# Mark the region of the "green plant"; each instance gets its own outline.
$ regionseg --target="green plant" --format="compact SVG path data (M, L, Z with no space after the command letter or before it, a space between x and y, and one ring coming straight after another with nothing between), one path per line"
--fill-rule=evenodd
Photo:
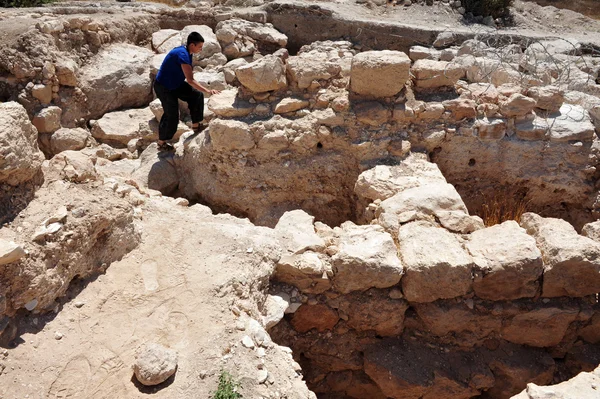
M16 7L14 8L25 7L35 7L50 3L55 0L0 0L0 7L11 8Z
M222 371L219 377L219 383L217 389L213 394L212 399L241 399L242 395L237 391L241 386L239 382L234 381L233 377L226 371Z
M467 13L471 13L476 16L482 16L484 17L491 16L494 18L500 18L508 16L508 8L513 5L513 0L463 0L462 2L465 9Z

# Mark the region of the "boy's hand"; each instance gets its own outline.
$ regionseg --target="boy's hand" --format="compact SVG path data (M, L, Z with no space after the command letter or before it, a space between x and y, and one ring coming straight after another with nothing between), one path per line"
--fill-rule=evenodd
M212 95L218 94L222 92L220 90L210 89L209 88L208 93L210 93Z

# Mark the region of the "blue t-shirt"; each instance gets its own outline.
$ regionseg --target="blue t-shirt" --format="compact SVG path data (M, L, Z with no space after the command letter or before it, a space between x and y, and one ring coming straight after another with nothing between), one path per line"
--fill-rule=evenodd
M181 67L182 64L187 64L192 65L192 57L184 45L173 49L166 56L158 72L156 79L159 83L168 89L173 90L177 88L185 82L185 76Z

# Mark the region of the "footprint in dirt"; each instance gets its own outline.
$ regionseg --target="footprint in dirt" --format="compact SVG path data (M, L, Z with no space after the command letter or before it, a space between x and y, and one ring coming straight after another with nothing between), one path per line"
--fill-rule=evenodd
M141 274L144 282L145 288L148 291L154 291L159 288L158 279L158 266L156 261L152 260L146 260L141 264L140 269Z
M49 390L48 395L49 399L73 399L83 397L90 378L90 364L87 358L83 356L77 356L69 361L65 367L58 376L56 380L52 384Z

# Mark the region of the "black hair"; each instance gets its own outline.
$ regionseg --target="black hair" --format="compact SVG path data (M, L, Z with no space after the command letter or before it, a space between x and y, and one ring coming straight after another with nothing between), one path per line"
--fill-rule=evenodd
M204 41L204 39L200 33L196 32L192 32L188 35L187 40L187 46L189 47L190 44L194 44L203 43Z

